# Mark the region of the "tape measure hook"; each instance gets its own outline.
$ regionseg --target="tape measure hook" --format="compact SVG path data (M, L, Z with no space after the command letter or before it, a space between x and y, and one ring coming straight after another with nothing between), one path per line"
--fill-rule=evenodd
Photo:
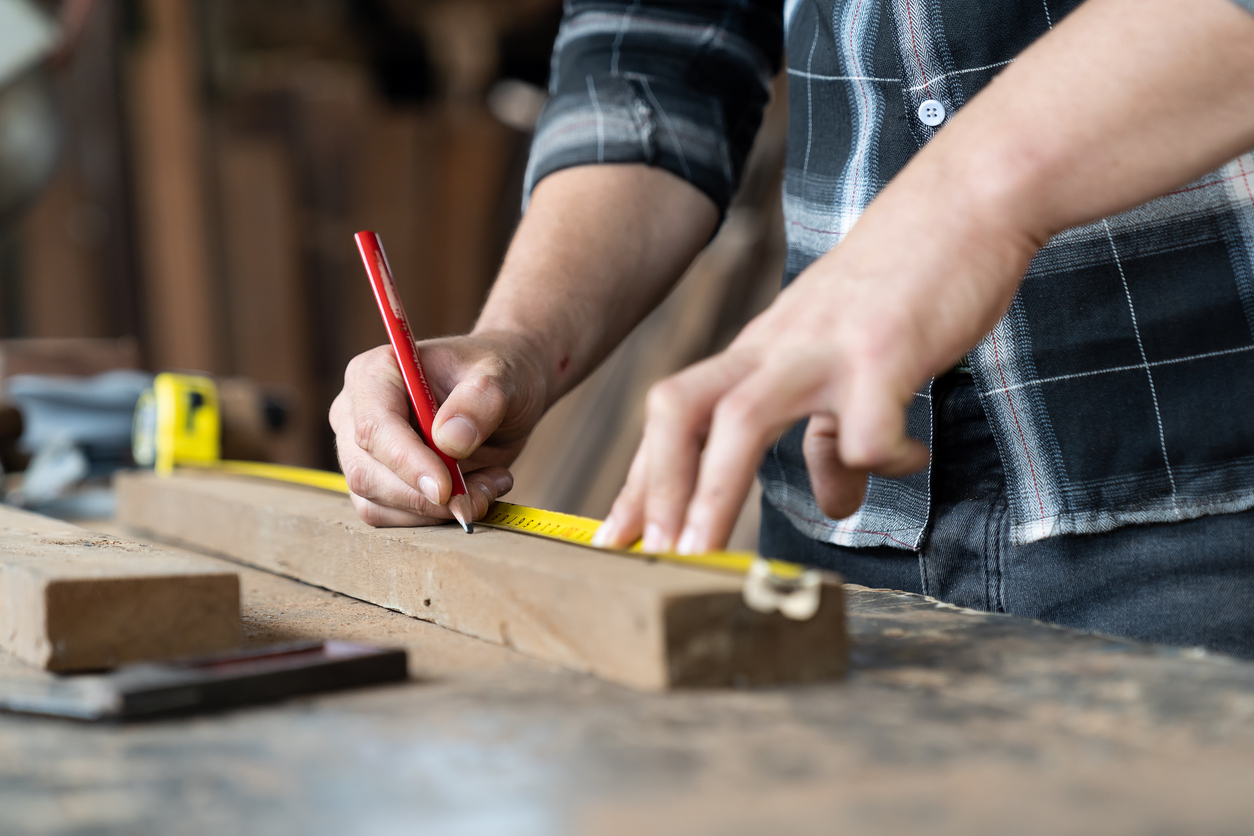
M808 569L796 578L781 577L773 572L768 561L760 557L755 559L747 573L743 589L743 598L747 606L757 612L770 613L777 611L791 620L807 620L816 614L820 605L821 575L816 569Z

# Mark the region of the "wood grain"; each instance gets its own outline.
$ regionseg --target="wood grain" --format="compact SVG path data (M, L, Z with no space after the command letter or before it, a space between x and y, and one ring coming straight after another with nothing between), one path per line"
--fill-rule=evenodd
M127 662L165 659L234 647L239 638L239 584L237 575L211 563L147 546L100 535L68 524L12 508L0 507L0 646L29 664L55 671L103 669Z
M419 529L373 529L360 522L346 498L309 489L215 474L181 474L167 480L136 471L117 478L118 521L144 534L263 568L380 605L577 670L648 691L680 686L717 686L811 681L841 676L847 656L841 586L828 583L818 615L803 623L752 612L742 604L740 578L613 555L515 533L483 529L470 536L451 526Z

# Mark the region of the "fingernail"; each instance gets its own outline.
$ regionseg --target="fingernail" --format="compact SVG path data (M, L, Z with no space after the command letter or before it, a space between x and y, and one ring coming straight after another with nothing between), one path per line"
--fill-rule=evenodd
M492 490L489 486L481 482L475 482L475 486L481 491L485 498L488 508L492 505L495 500Z
M645 526L644 535L641 548L644 552L653 553L657 553L665 551L668 545L664 534L660 526L654 523L650 523Z
M514 482L512 475L506 474L493 477L493 482L497 490L497 495L500 496L506 494L512 489Z
M607 546L611 543L616 532L616 527L612 518L607 518L598 528L594 534L591 543L594 547L603 548Z
M429 476L422 476L419 480L419 491L432 505L440 505L440 491L438 482L433 478Z
M688 526L683 531L676 547L676 552L683 555L689 555L698 553L704 550L698 546L700 534L694 527Z
M477 438L477 432L474 426L466 419L460 416L454 416L442 425L436 435L436 441L441 447L455 455L463 457L469 455Z

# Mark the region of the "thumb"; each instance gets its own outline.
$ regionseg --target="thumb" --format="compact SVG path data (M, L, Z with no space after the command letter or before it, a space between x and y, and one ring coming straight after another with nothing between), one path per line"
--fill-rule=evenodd
M506 413L508 398L494 377L487 374L481 374L458 383L438 411L433 423L433 442L447 454L457 459L467 458L499 427Z

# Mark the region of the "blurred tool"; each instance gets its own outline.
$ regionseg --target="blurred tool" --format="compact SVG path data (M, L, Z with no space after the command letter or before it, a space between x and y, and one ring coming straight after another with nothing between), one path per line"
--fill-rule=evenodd
M5 397L20 411L23 427L17 451L31 455L30 462L12 461L16 467L26 470L20 486L8 492L6 502L65 519L107 517L112 513L113 497L103 481L94 488L83 485L84 481L109 475L118 468L130 465L130 424L137 400L152 378L150 374L134 370L116 370L89 377L54 375L16 375L5 380Z
M58 45L58 27L37 5L26 0L0 0L0 229L9 225L43 188L55 172L64 142L64 127L56 93L42 64Z
M127 720L218 710L278 700L300 695L407 680L407 652L337 641L319 641L281 644L167 663L127 665L109 674L68 676L51 679L0 679L0 710L91 720Z
M89 377L54 375L14 375L5 381L5 398L21 410L26 425L20 442L25 450L33 454L53 442L66 439L81 447L101 476L129 463L131 417L141 393L151 385L153 375L137 370L116 370Z

